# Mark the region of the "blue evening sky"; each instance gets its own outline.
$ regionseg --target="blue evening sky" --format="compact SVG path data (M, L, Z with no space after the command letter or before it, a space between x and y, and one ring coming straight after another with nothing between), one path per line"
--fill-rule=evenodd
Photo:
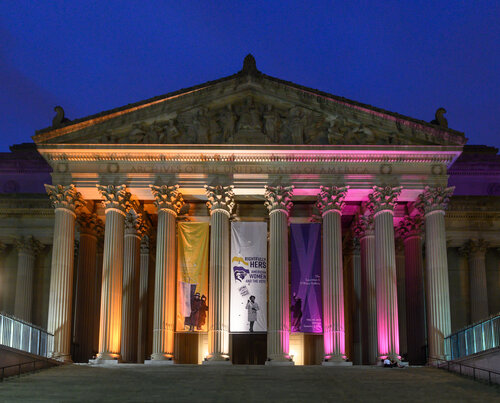
M7 151L10 144L30 141L35 130L49 126L54 115L53 106L61 104L70 119L82 117L231 74L240 70L244 56L250 52L254 54L259 69L267 74L423 120L432 121L436 109L442 105L449 111L446 115L451 128L465 132L470 144L486 144L500 147L500 1L314 1L310 2L236 1L37 1L3 0L0 4L0 151Z

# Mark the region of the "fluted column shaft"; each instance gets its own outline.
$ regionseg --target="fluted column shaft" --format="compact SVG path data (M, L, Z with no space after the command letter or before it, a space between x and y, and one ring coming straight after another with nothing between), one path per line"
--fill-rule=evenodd
M233 186L219 186L205 186L208 199L207 206L210 210L211 216L210 269L208 324L208 344L209 352L205 362L209 364L215 364L223 362L229 362L229 294L230 290L229 283L230 279L229 220L234 204Z
M55 213L55 224L52 257L51 276L48 319L48 332L54 334L54 343L52 357L59 360L70 362L71 324L73 281L74 245L75 223L75 213L65 208L56 208Z
M151 362L173 363L174 357L175 306L176 274L176 221L177 215L184 204L182 194L178 191L179 185L169 186L164 185L160 186L149 186L155 198L155 205L158 209L157 243L156 250L155 284L154 303L153 344ZM141 266L141 280L143 275ZM146 304L146 298L143 303Z
M426 273L425 279L426 291L427 325L428 335L427 339L429 359L446 359L449 354L448 348L445 344L445 338L451 333L451 324L448 269L445 226L444 216L446 207L455 188L432 187L426 186L423 193L419 195L416 206L424 216L425 227Z
M396 253L395 258L396 266L397 288L398 321L399 327L399 343L400 347L399 350L401 354L406 354L408 349L407 344L407 334L406 311L406 302L405 279L405 265L404 246L402 241L399 237L395 239L396 245Z
M229 212L220 209L211 212L211 234L210 257L210 282L209 293L211 302L209 305L209 322L208 338L209 354L207 358L210 360L227 360L229 356L229 282L230 276L229 253Z
M377 310L376 287L375 252L375 238L373 230L360 238L361 260L362 294L362 313L363 323L366 324L366 329L364 332L364 337L366 349L365 360L367 364L373 365L376 363L378 354L377 323Z
M17 243L18 251L18 258L17 273L16 288L14 312L15 316L27 322L31 322L33 291L33 278L36 254L39 248L39 243L32 238L34 237L30 237L27 239L23 239Z
M448 270L444 215L444 210L435 210L425 215L426 241L426 285L427 307L428 341L430 359L434 358L445 359L448 353L445 349L444 342L444 338L451 333L451 325Z
M328 210L323 216L323 309L325 361L341 361L345 359L345 329L344 306L343 274L342 251L341 212L337 210Z
M147 314L148 302L147 293L148 289L150 249L149 248L149 235L144 235L141 240L140 266L139 283L139 295L138 318L138 337L137 358L137 362L141 363L145 361L146 355L147 331Z
M176 221L177 213L171 209L161 208L158 213L157 243L156 252L155 285L153 340L152 360L173 360L174 356L175 305L175 300L176 252Z
M408 353L408 359L410 363L421 364L425 364L425 314L423 268L422 243L421 235L413 235L408 237L404 240L405 256L405 271L406 305L407 329Z
M113 208L107 208L106 211L103 259L103 274L101 294L100 329L98 359L107 360L120 359L121 343L122 299L123 275L124 225L125 213L119 209Z
M111 185L105 186L97 185L98 189L104 198L105 214L105 223L102 278L100 319L99 334L99 352L97 356L97 362L109 360L120 360L122 323L124 244L124 235L126 211L130 206L130 199L131 195L126 189L125 185L117 186Z
M365 326L363 325L362 314L362 283L361 260L359 240L354 239L353 246L353 271L354 305L354 333L353 337L354 345L353 363L356 365L362 365L363 353L362 335L365 330Z
M269 315L268 324L268 339L267 343L268 357L271 361L289 361L289 335L290 331L289 324L289 285L288 252L288 215L286 211L282 210L274 210L270 215L270 241L269 254L270 258L269 273L269 302L268 309Z
M486 276L486 269L485 254L486 256L487 244L481 239L477 241L470 241L467 246L469 267L471 311L471 324L485 319L489 316L487 285Z
M93 352L93 342L95 330L94 328L95 324L94 318L95 310L95 297L94 293L96 269L97 235L87 232L80 232L80 239L78 259L77 286L78 287L75 317L76 325L76 341L78 345L78 357L74 357L76 361L85 362L92 358Z
M393 212L390 210L382 210L374 215L375 235L376 292L377 300L377 327L379 356L380 358L388 356L392 359L399 359L399 330L397 296L397 285L393 217Z
M126 226L124 240L123 284L122 338L121 343L121 354L123 362L136 362L137 358L138 326L139 273L140 265L140 236L137 228L135 228L136 223L139 215L134 216L132 210L126 215Z
M96 271L94 279L93 308L94 315L93 322L93 349L92 347L93 356L96 356L99 350L100 317L101 301L102 288L102 284L103 254L103 249L104 245L102 234L100 235L97 242L96 267Z
M71 362L70 350L71 344L71 331L72 323L71 319L72 309L73 277L75 222L75 208L82 204L81 196L72 185L66 186L58 185L54 186L44 185L55 210L54 237L53 241L51 271L48 318L48 332L54 335L52 350L48 352L52 358L62 361Z
M288 216L292 204L291 199L293 191L293 186L286 187L282 186L265 186L265 205L269 212L270 223L269 238L269 255L268 288L269 297L268 304L267 360L265 365L294 365L289 353L290 326L289 307L290 302L289 295Z

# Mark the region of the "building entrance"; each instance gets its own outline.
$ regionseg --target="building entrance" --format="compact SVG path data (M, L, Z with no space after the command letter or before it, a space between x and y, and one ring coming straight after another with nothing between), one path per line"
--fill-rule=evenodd
M240 334L231 334L230 338L232 350L232 363L236 365L264 365L267 357L267 333L242 333Z

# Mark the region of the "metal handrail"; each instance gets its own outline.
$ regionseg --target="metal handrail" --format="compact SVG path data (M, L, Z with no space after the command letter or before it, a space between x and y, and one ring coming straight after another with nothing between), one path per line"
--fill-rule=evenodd
M495 348L500 347L500 313L491 316L485 320L472 324L453 333L445 338L445 347L453 360Z
M0 344L37 355L47 357L52 350L53 344L53 335L49 333L45 330L36 326L4 313L0 313Z
M48 365L50 361L48 358L38 358L31 361L24 362L1 367L0 368L1 373L0 378L0 382L3 382L4 378L15 376L17 374L13 374L9 376L5 376L5 369L11 368L18 367L17 377L21 377L21 373L31 373L41 369L49 368L50 366ZM27 371L22 372L21 369L24 365L32 364L33 368ZM41 367L37 369L36 366L36 362L42 362L46 364ZM61 365L58 363L54 362L53 365Z
M500 372L498 371L477 367L452 360L446 360L437 358L429 357L429 361L437 363L436 368L445 369L449 372L453 372L458 373L463 376L471 376L467 374L464 374L462 368L472 369L472 376L474 380L486 379L479 376L482 371L488 373L488 384L492 386L492 374L497 376L495 383L500 383ZM451 366L459 366L459 371L456 371L449 367ZM440 363L444 363L446 365L440 365ZM476 371L479 372L476 377Z

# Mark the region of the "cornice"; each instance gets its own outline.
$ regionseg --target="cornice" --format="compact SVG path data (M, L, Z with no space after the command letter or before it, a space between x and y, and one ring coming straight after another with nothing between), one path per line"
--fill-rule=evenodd
M462 147L448 146L296 146L207 145L202 148L198 146L180 145L81 145L59 144L57 145L43 145L39 147L39 152L50 162L66 162L70 163L89 162L228 162L236 163L287 162L315 162L324 163L337 162L344 163L348 162L359 163L407 163L444 164L449 167L460 154Z

